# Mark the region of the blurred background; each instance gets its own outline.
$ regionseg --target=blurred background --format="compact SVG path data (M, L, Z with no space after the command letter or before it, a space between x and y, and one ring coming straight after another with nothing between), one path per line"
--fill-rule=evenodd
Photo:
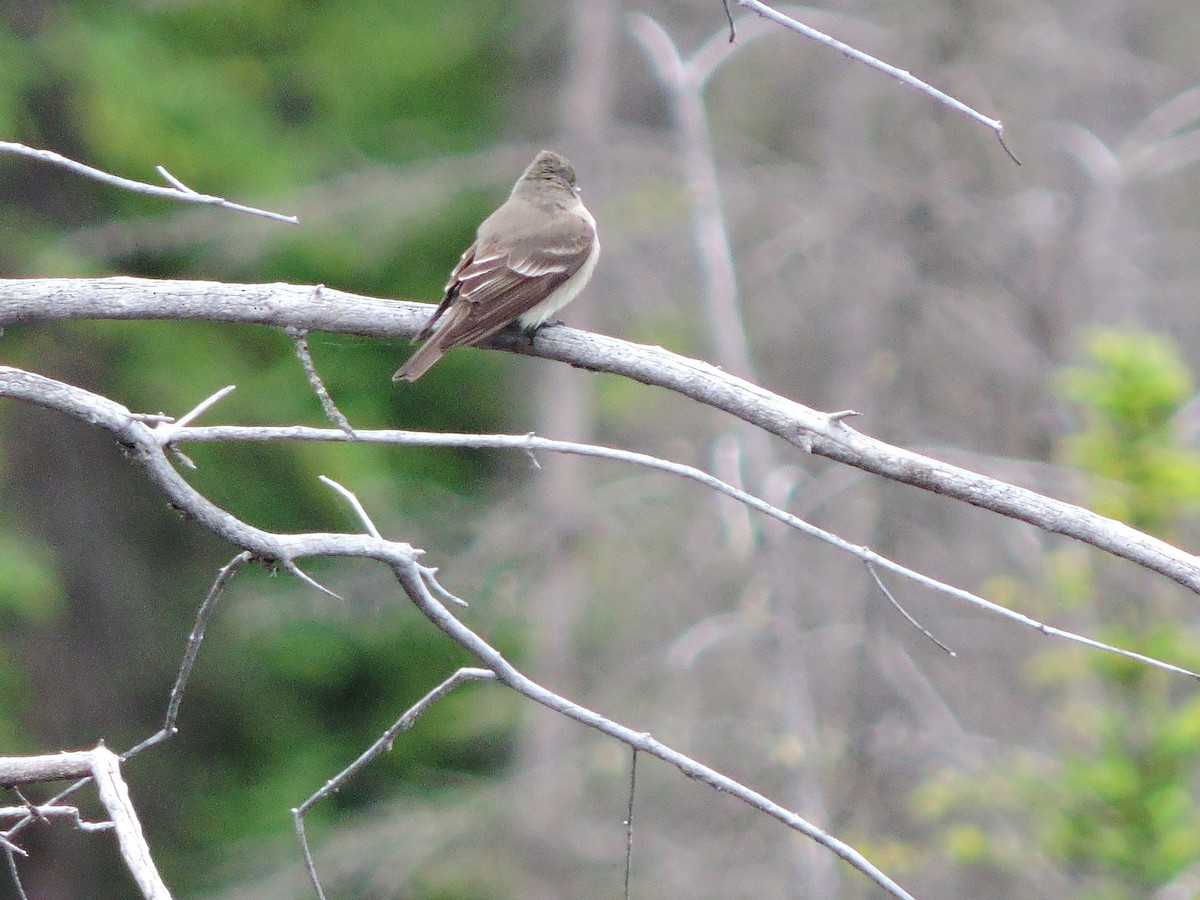
M51 149L124 176L152 181L158 163L195 189L301 217L299 227L136 196L24 159L0 157L0 276L108 275L323 284L370 295L435 300L460 252L539 147L556 147L573 160L605 249L593 283L563 317L574 325L711 359L816 409L857 409L864 432L1121 518L1185 547L1197 547L1200 289L1200 11L1192 0L835 1L791 13L1003 120L1019 168L981 125L799 36L745 19L731 49L720 3L667 0L295 2L0 0L0 139ZM448 588L472 602L463 618L544 685L721 769L848 840L918 897L1200 897L1200 703L1191 683L1053 642L909 584L887 580L900 602L959 656L951 659L899 617L858 562L675 479L605 463L497 453L340 446L192 446L194 486L255 526L281 530L359 529L344 505L315 479L325 473L355 490L386 535L425 548ZM1159 577L1023 525L816 460L669 393L540 360L457 350L411 387L389 381L410 345L313 334L312 353L335 399L355 426L526 433L606 443L696 464L900 562L1055 624L1198 668L1197 598ZM347 598L339 604L287 578L244 569L218 607L183 704L178 737L126 767L152 849L177 897L308 897L289 812L466 658L417 614L378 567L329 561L308 570ZM3 404L0 423L0 753L132 745L158 728L198 603L235 549L174 515L108 436L35 408ZM464 687L438 704L384 756L309 816L309 835L330 898L544 898L621 895L628 750L489 685ZM81 323L8 327L0 359L104 394L134 409L181 414L224 384L238 385L205 423L325 424L285 335L268 330L199 324ZM639 897L874 897L870 883L780 824L644 758L639 766L632 892ZM34 899L132 896L110 836L45 824L25 834L21 878ZM683 55L720 63L705 88L708 130L690 131L629 16L652 15ZM734 272L697 250L693 210L707 159L714 163Z

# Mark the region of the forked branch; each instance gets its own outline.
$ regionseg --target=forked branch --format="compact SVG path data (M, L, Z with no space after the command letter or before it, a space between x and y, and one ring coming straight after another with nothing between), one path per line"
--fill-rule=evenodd
M612 373L669 390L718 409L780 437L803 450L882 477L955 499L1077 540L1162 574L1200 595L1200 558L1122 523L1080 507L872 438L849 426L843 414L819 412L706 363L664 349L561 326L540 329L532 343L520 335L502 331L484 346L555 360L592 371ZM0 327L13 323L65 319L162 319L240 322L387 338L414 336L428 318L427 304L369 298L324 288L316 294L311 287L279 284L249 285L125 278L0 280Z
M158 174L168 183L167 187L140 182L114 175L63 156L53 151L29 147L21 144L0 141L0 153L22 156L46 162L109 185L134 192L181 201L215 206L237 212L241 212L290 224L298 224L299 218L232 202L217 196L200 193L187 186L160 165L155 168Z
M655 740L651 735L631 729L552 692L520 673L492 646L452 615L439 598L446 592L433 587L434 571L417 563L423 552L408 544L365 534L320 533L298 534L274 534L249 525L211 502L188 484L171 465L165 446L144 419L112 400L74 386L9 367L0 367L0 394L54 410L111 432L170 502L200 524L262 561L282 566L312 584L296 566L296 560L312 556L372 559L388 567L410 599L436 627L473 655L502 682L525 697L678 768L684 774L731 795L801 833L836 854L891 895L903 899L911 896L854 848L747 786ZM220 577L214 591L225 585Z

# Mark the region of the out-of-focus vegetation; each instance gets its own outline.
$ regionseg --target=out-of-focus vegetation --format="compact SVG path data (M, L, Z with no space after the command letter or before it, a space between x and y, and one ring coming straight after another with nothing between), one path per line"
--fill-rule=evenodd
M1071 891L1108 899L1151 897L1188 872L1200 855L1200 814L1194 801L1196 771L1200 763L1200 698L1171 686L1178 678L1125 658L1059 649L1042 653L1026 665L1026 678L1056 712L1056 733L1048 743L1068 748L1057 758L1030 752L1013 753L982 768L932 779L914 794L916 810L941 822L945 851L956 868L994 878L1007 897L1028 889L1027 877L1048 877L1064 862L1072 878ZM1173 342L1161 335L1097 329L1087 341L1086 362L1062 372L1061 387L1077 414L1077 426L1061 440L1061 460L1088 474L1089 492L1096 509L1169 539L1181 517L1195 515L1200 479L1200 453L1187 429L1185 406L1195 395L1194 379ZM1109 644L1200 670L1200 638L1194 626L1185 626L1186 604L1168 585L1143 593L1122 590L1076 552L1059 552L1052 557L1057 593L1042 596L1044 615L1085 611L1098 623L1097 636Z
M0 157L0 273L9 276L137 275L324 284L370 294L434 300L462 248L539 144L555 145L574 160L605 247L595 278L566 321L709 359L712 330L673 114L622 13L651 12L687 55L704 41L733 53L707 83L705 100L749 347L764 386L818 409L859 409L854 428L1122 519L1188 548L1200 545L1193 375L1200 365L1200 211L1195 146L1200 16L1194 0L1109 5L1088 0L830 1L805 17L1004 120L1018 168L983 128L884 77L779 29L728 46L720 3L517 0L377 3L198 0L0 2L0 135L147 181L159 163L192 187L301 217L299 228L128 194L28 160ZM607 463L364 446L188 446L199 468L186 476L215 501L266 529L359 529L360 523L315 477L326 473L356 491L385 534L419 545L471 608L462 614L547 685L731 773L856 844L918 897L1140 897L1195 876L1194 703L1190 683L1072 648L906 583L889 582L899 601L958 655L950 659L901 620L857 561L797 534L780 535L691 485ZM311 334L312 353L335 399L356 426L528 431L613 444L701 465L897 561L1057 625L1195 667L1196 603L1182 588L1061 537L775 446L776 470L756 473L729 418L639 383L474 349L453 352L415 386L389 382L409 345ZM128 766L153 850L179 896L274 898L306 891L288 812L463 660L371 567L322 561L307 569L348 599L337 603L284 576L244 570L217 608L173 739ZM157 728L197 605L234 548L175 516L106 436L27 406L0 403L0 753L135 742ZM621 892L629 754L490 685L449 696L313 818L310 832L333 897L605 896ZM8 326L0 360L94 389L139 410L179 414L227 383L238 386L203 422L324 424L286 337L270 330L159 322ZM639 765L633 888L637 896L867 898L866 882L782 827L649 761ZM39 826L21 865L34 898L129 896L110 838Z
M440 205L403 211L404 231L366 234L389 211L364 202L365 192L388 196L398 167L415 160L468 153L496 140L511 81L504 47L515 22L509 3L273 2L15 4L0 12L0 137L58 151L114 173L153 182L157 163L199 190L301 214L300 228L249 221L122 192L27 160L0 158L0 270L7 275L119 274L327 284L379 296L434 297L475 224L505 188L467 180ZM197 534L140 485L112 444L7 405L0 412L0 622L0 737L6 754L106 740L119 748L150 732L160 717L196 606L229 549ZM181 896L213 885L220 864L250 837L290 832L289 809L357 755L416 698L466 661L382 583L364 594L379 601L301 604L291 581L243 575L214 619L171 750L134 762L130 773L163 871ZM136 408L182 412L225 383L240 386L209 421L323 424L286 337L262 330L161 323L89 324L7 329L0 348L4 361L82 384ZM488 492L494 468L485 455L279 445L189 448L199 466L192 483L242 518L270 529L356 528L350 513L315 477L324 473L354 487L380 516L435 505L443 512L422 520L455 541L454 510L467 515ZM436 792L460 777L486 776L504 766L513 725L513 704L494 700L470 715L455 714L463 700L452 697L359 779L314 813L315 818L395 796ZM426 388L419 402L387 381L408 347L313 336L313 352L343 410L359 425L429 424L481 431L500 427L508 411L484 390ZM38 895L37 866L56 869L75 897L127 896L127 875L97 864L95 846L55 854L35 841L31 888ZM447 369L499 370L495 360L446 360ZM228 231L247 236L231 251Z

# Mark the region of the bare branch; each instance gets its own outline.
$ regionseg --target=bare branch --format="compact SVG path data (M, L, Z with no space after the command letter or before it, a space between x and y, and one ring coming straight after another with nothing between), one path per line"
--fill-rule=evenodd
M298 224L298 218L235 203L216 196L199 193L189 188L159 165L156 170L172 187L165 187L139 182L113 175L70 159L52 151L37 149L20 144L0 141L0 152L22 156L50 163L112 186L138 193L195 203L215 206L291 224Z
M637 747L631 750L631 763L629 781L630 782L626 822L626 844L625 889L625 900L629 900L631 883L633 843L633 817L636 788L636 780L638 753Z
M358 516L367 532L374 538L382 540L382 536L355 494L336 481L324 475L319 475L318 480L331 488L341 496L351 507Z
M382 753L391 750L395 739L402 732L408 730L425 711L444 696L463 684L476 681L490 681L496 678L495 672L485 669L465 667L460 669L429 692L411 707L350 765L307 799L301 806L293 809L293 815L303 817L314 805L335 792L363 768Z
M217 391L201 402L174 422L176 426L180 427L189 425L197 418L231 393L236 389L236 385L228 385Z
M171 895L156 868L120 770L120 759L102 745L93 750L93 773L100 799L113 821L121 853L143 896L149 900L170 900Z
M322 593L338 601L344 601L344 598L332 590L326 587L301 570L294 561L290 559L286 559L281 562L282 567L299 580L307 584ZM317 555L321 551L315 551L312 555Z
M460 607L465 608L469 606L468 602L451 593L437 580L436 575L438 570L432 567L418 566L420 572L430 590L437 596Z
M895 897L909 898L908 894L854 848L741 783L643 734L606 718L545 689L513 668L494 648L452 616L430 590L431 570L418 564L420 552L408 544L366 536L330 533L274 534L253 527L220 508L192 488L171 465L152 429L121 405L93 393L40 376L7 367L0 367L0 394L59 411L108 430L126 447L129 457L139 464L153 483L174 504L186 510L195 521L261 559L280 564L311 583L295 566L294 559L315 555L372 559L387 565L410 598L434 625L478 658L497 678L528 698L670 764L688 776L738 798L829 849ZM33 819L29 816L8 833ZM78 782L65 793L78 788L84 782Z
M421 714L441 698L462 684L474 681L486 681L495 680L496 676L491 670L474 668L461 668L418 701L391 726L364 752L336 776L328 781L302 804L291 810L298 837L300 841L306 869L318 898L326 897L317 875L315 865L307 839L304 823L304 816L314 805L337 791L363 768L384 752L391 750L396 736L410 728Z
M353 435L353 429L347 419L337 407L317 370L309 349L306 330L288 327L285 331L292 340L296 354L304 370L311 389L321 404L327 418L346 433ZM318 284L314 289L314 294L319 294L323 286Z
M560 326L540 329L531 341L505 331L490 339L487 346L564 362L580 368L618 374L649 385L660 386L729 413L810 452L886 478L950 497L1088 544L1159 573L1200 594L1200 559L1174 546L1083 508L877 440L850 427L841 415L824 414L698 360L683 357L668 350ZM415 335L428 318L428 304L367 298L325 288L316 299L310 287L283 285L228 285L209 282L179 282L126 278L0 280L0 328L7 323L67 319L186 319L254 323L389 338ZM30 402L39 403L36 390L30 390Z
M89 822L83 819L78 807L55 805L20 806L0 807L0 818L16 818L31 814L41 819L62 818L71 819L75 827L85 831L94 831L111 830L116 826L111 822Z
M173 439L184 442L296 440L379 443L401 446L424 446L507 449L528 452L543 451L606 459L670 473L703 485L863 561L887 597L911 623L951 656L956 655L907 614L879 579L874 567L884 568L924 586L1045 634L1136 660L1173 673L1200 680L1200 674L1183 668L1054 627L896 562L868 548L848 541L775 506L700 469L646 454L596 445L547 439L531 435L489 435L377 430L357 431L353 439L338 430L309 428L298 426L211 426L180 429ZM466 604L451 595L455 602ZM0 379L0 395L4 384Z
M160 731L140 743L125 753L124 758L128 759L174 735L177 731L176 723L184 692L202 642L207 624L221 594L236 574L252 557L249 552L242 551L220 570L217 577L201 605L188 641L178 674L170 695L163 726Z
M909 894L856 850L803 818L735 780L659 742L648 733L634 731L550 691L525 676L505 660L502 655L473 631L454 617L427 589L415 566L396 566L393 571L407 594L430 621L457 643L473 654L505 684L524 696L548 708L672 765L688 777L702 782L717 790L731 795L815 841L838 856L894 897L910 898Z
M5 841L4 848L12 881L17 891L19 900L28 900L17 866L14 852Z
M995 133L1007 155L1020 166L1019 161L1007 146L1004 140L1002 122L986 116L945 93L918 79L907 71L895 67L785 15L757 0L735 0L739 5L765 18L839 52L851 59L876 69L909 86L913 87L938 101L988 127Z
M63 793L67 793L95 779L100 800L109 814L123 858L142 894L148 900L170 900L170 893L157 871L120 770L120 758L101 744L92 750L27 757L0 759L0 782L7 786L19 783L40 782L85 777ZM19 828L56 808L58 801L57 797L43 806L26 808L22 820L4 833L6 852L24 852L7 841ZM10 866L15 872L15 863L10 862Z

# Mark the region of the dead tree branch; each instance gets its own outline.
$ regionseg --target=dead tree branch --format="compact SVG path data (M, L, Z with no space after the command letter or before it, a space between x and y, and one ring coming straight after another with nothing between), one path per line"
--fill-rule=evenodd
M850 59L875 69L904 84L914 88L955 110L982 124L994 132L1006 154L1019 165L1019 161L1004 141L1004 129L1000 120L988 117L944 92L917 78L907 71L896 67L800 22L757 0L735 0L740 6L760 16L814 41L837 51Z
M558 361L588 370L622 375L645 384L666 388L744 420L808 452L889 479L961 501L1072 538L1156 572L1200 594L1200 558L1124 524L1075 505L871 438L847 424L842 414L818 412L706 363L656 347L560 326L542 329L531 344L523 336L501 332L487 346ZM363 297L326 288L317 293L311 287L280 284L248 285L124 278L0 280L0 326L61 319L165 319L237 322L396 339L415 335L428 318L428 304Z
M685 775L735 797L817 842L863 873L893 897L907 898L911 896L854 848L745 785L655 740L650 734L631 729L552 692L518 672L494 647L452 615L435 594L444 593L431 585L433 571L417 562L423 552L404 542L382 539L369 534L320 533L278 534L256 528L217 506L189 485L172 466L162 441L145 419L112 400L69 384L8 367L0 367L0 395L57 411L110 432L169 502L205 527L264 562L282 567L314 587L325 590L297 568L296 560L313 556L371 559L387 566L411 600L437 628L473 655L502 682L529 699L676 767Z
M39 149L16 143L0 141L0 152L27 157L59 166L75 173L115 187L143 194L205 205L209 205L292 224L298 224L298 218L232 202L220 197L197 192L186 185L160 165L155 170L171 186L167 187L135 181L111 174L68 158L53 151Z
M95 781L100 800L112 821L109 825L116 833L121 854L142 896L148 900L170 900L171 895L156 868L126 785L120 771L121 758L101 744L92 750L27 757L0 757L0 784L6 787L73 778L89 778ZM37 806L25 809L25 821L48 813ZM72 813L52 807L48 812L60 815ZM23 852L9 844L8 852Z

